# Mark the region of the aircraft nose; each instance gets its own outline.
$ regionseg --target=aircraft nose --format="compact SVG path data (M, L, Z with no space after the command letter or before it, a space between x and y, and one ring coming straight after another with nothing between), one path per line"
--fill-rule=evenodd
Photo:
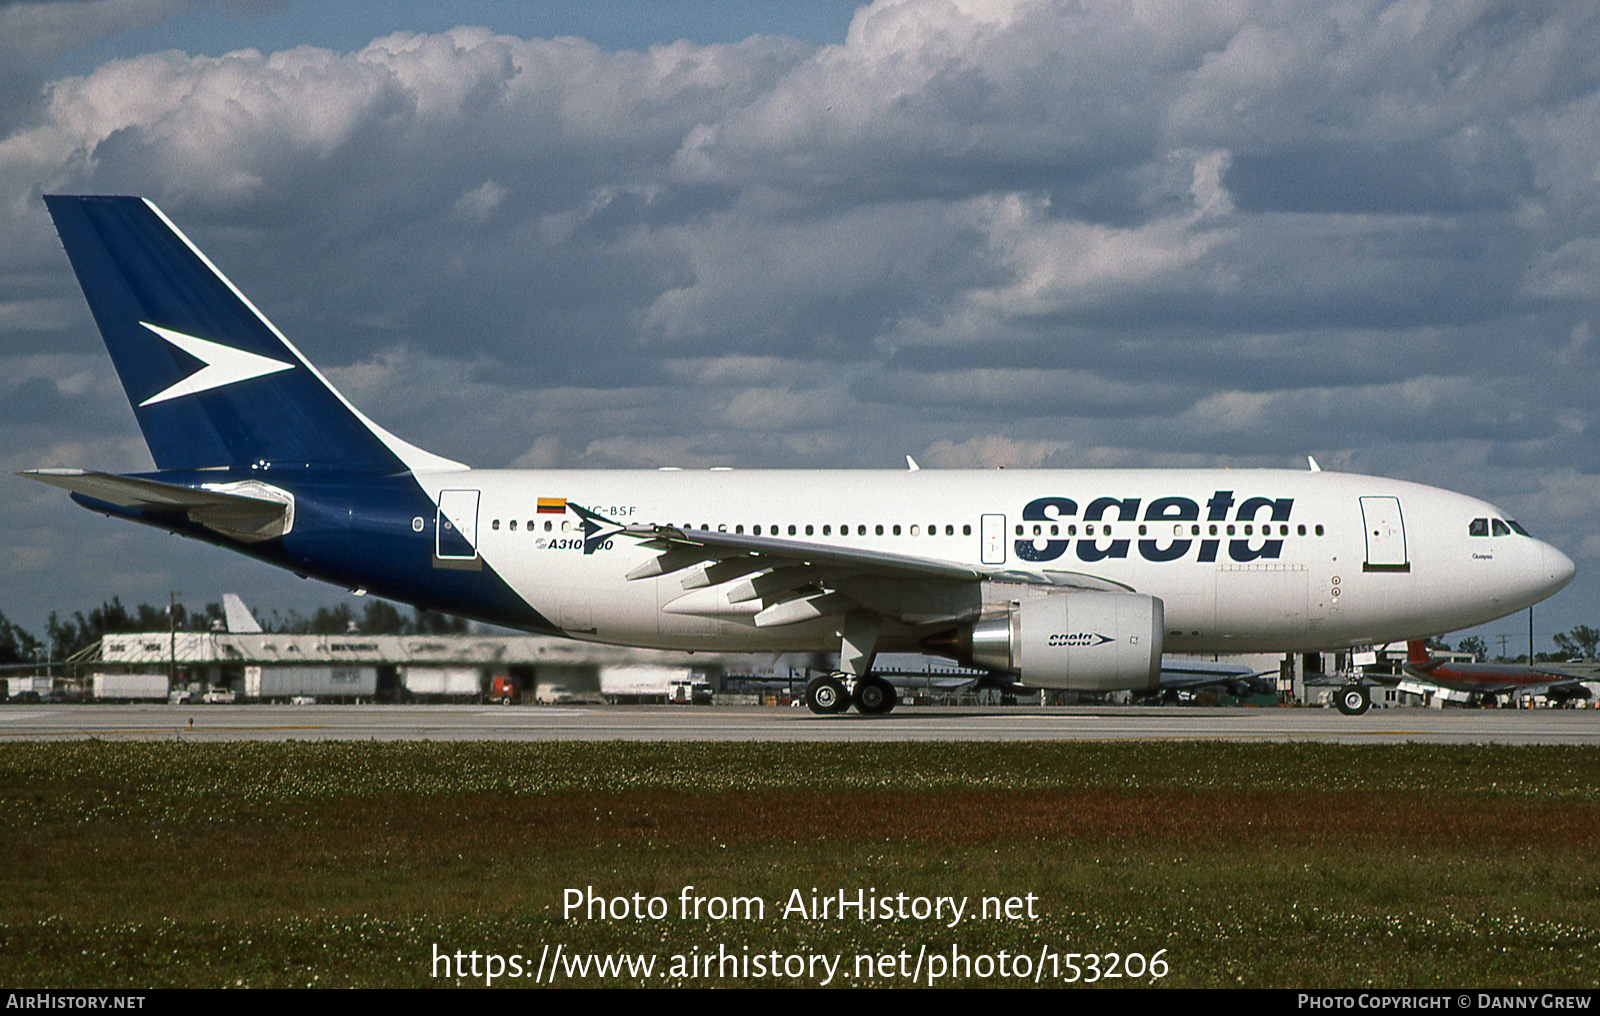
M1542 544L1542 554L1543 568L1549 584L1547 596L1565 587L1575 576L1575 564L1569 557L1556 548L1547 544Z

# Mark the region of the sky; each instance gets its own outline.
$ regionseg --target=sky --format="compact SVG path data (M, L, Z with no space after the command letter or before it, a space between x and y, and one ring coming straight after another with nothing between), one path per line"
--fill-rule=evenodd
M1202 466L1322 468L1398 477L1482 496L1575 558L1578 580L1534 612L1540 650L1574 624L1600 625L1600 344L1600 9L1539 0L1199 0L1179 5L1138 0L879 0L871 5L610 0L539 3L63 1L0 3L0 466L147 470L150 460L39 197L49 191L138 193L153 199L352 400L386 428L432 451L486 467L901 467L965 467ZM0 478L0 613L39 634L50 611L86 610L103 600L204 603L236 591L263 612L338 603L341 591L69 505L58 490ZM1475 630L1526 649L1526 614Z

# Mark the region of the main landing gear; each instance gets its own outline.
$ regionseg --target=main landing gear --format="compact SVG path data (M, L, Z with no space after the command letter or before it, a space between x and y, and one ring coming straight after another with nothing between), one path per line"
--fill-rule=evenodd
M898 694L890 683L878 676L870 673L852 680L846 673L832 673L813 678L807 685L805 691L805 703L812 712L821 715L843 714L853 705L863 715L886 715L898 704Z

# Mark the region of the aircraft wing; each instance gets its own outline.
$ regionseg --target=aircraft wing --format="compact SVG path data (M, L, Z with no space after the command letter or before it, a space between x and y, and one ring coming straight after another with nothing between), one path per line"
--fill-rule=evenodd
M614 531L639 540L658 556L627 574L633 580L682 572L685 595L663 607L667 612L721 614L742 603L758 627L779 626L862 609L907 624L926 625L974 619L982 609L981 583L986 580L1102 591L1131 592L1127 586L1090 575L1063 571L988 570L957 562L848 547L820 546L795 540L664 526L615 526ZM698 592L740 579L722 595ZM586 528L607 521L583 510Z
M1527 695L1538 695L1578 688L1584 683L1582 679L1549 674L1549 681L1472 682L1444 680L1425 674L1410 674L1410 679L1413 683L1447 689L1459 692L1501 695L1512 693Z
M1208 687L1226 687L1231 689L1241 685L1249 685L1258 679L1279 674L1277 670L1256 671L1246 666L1222 665L1202 666L1190 661L1183 661L1164 658L1162 662L1159 686L1161 690L1193 690Z
M1532 695L1573 692L1580 697L1579 689L1589 678L1564 672L1534 668L1506 668L1514 672L1503 675L1487 674L1470 679L1452 678L1445 668L1436 666L1424 667L1407 664L1402 667L1403 674L1399 679L1375 677L1381 683L1399 685L1403 690L1440 689L1463 693L1501 695L1513 693Z
M142 478L75 469L40 469L24 471L18 475L70 491L79 498L130 511L184 515L204 527L251 543L284 535L292 525L293 501L287 494L256 482L228 484L226 489L197 488Z

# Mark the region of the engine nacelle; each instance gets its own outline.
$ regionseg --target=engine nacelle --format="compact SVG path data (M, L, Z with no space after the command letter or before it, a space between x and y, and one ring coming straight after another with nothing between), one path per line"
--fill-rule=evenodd
M974 624L968 656L974 665L1017 674L1020 681L1030 687L1096 692L1120 690L1154 691L1159 687L1165 612L1160 599L1141 594L1084 591L1043 596L1014 605L1007 615Z

